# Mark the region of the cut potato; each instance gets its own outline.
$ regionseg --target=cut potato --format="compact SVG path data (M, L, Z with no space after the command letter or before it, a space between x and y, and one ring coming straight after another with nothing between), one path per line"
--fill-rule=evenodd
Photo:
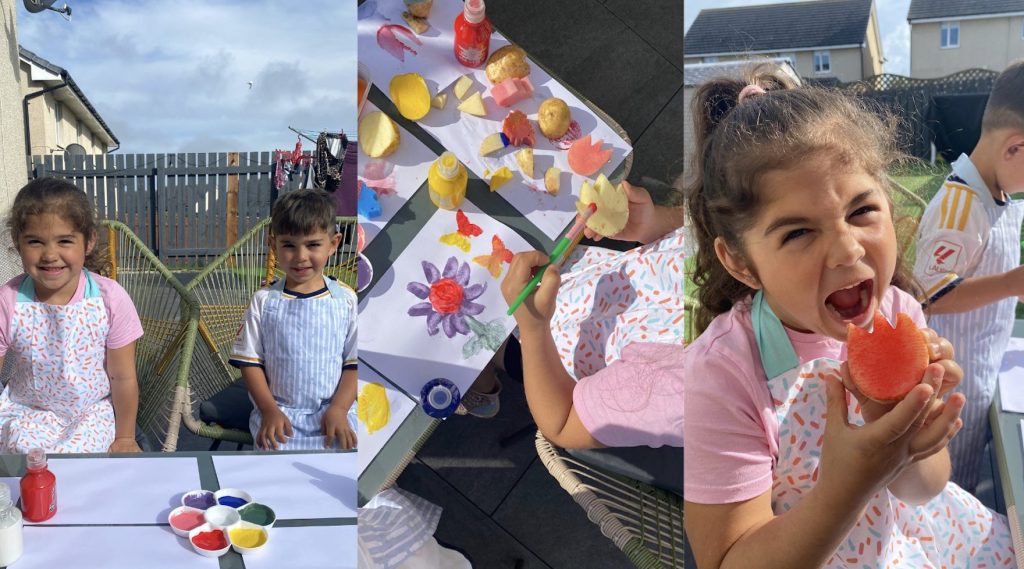
M441 93L434 97L431 101L431 103L434 108L441 109L445 107L447 99L447 93Z
M555 167L551 167L545 172L544 179L545 188L550 195L558 195L560 188L560 182L561 170Z
M490 179L489 185L490 191L494 192L512 179L514 175L508 167L503 166L494 172Z
M462 100L468 90L472 86L473 82L471 77L467 75L463 75L454 83L453 91L457 98Z
M612 237L624 229L628 220L628 199L625 191L621 184L614 187L602 173L592 186L587 180L580 189L579 200L576 205L578 212L582 215L591 202L597 205L597 210L587 221L586 226L598 234L607 237Z
M529 147L526 147L515 153L515 158L519 166L521 171L526 178L533 178L534 164L534 159L533 148Z
M479 152L480 156L487 156L496 152L508 146L509 142L508 138L502 133L492 133L483 140L480 146Z
M400 141L400 136L398 128L388 116L379 110L366 114L358 123L358 143L364 154L372 158L381 158L390 155L398 148Z
M459 110L468 114L482 117L487 115L486 108L480 92L475 92L459 104L458 109Z
M425 81L422 76L416 73L395 75L391 80L389 89L391 98L402 116L409 120L416 121L424 117L429 112L431 105L431 97Z

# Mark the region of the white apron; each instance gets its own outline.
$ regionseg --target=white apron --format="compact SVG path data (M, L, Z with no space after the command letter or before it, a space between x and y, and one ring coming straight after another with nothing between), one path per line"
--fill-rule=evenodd
M577 379L590 376L620 358L623 347L635 342L682 344L684 331L684 232L680 229L657 241L625 252L620 252L598 247L578 247L567 262L556 299L556 307L550 326L559 355L568 373Z
M926 569L954 568L974 569L1016 566L1010 535L1005 517L988 510L975 498L950 482L939 495L922 507L908 506L885 489L871 498L862 517L826 564L827 569L901 568ZM825 377L839 378L839 361L823 358L800 364L783 326L759 293L755 295L752 310L753 329L779 423L778 457L773 474L772 503L775 514L780 515L792 508L816 483L827 409ZM864 425L857 401L848 395L850 424Z
M0 448L9 453L24 453L36 446L57 453L79 453L106 452L114 439L115 425L109 378L105 370L106 342L109 329L109 321L99 287L86 270L80 277L86 279L84 297L80 302L60 306L37 302L32 279L27 274L19 289L11 326L11 347L5 356L15 361L14 375L0 397Z
M279 450L307 450L324 448L323 417L339 384L344 362L343 350L345 345L348 319L354 318L340 285L331 279L325 279L331 296L302 299L286 299L282 297L285 279L280 279L272 288L261 315L264 368L271 392L279 407L292 424L293 436L284 444L279 446ZM259 431L263 416L255 405L250 417L250 430L255 436ZM353 422L355 403L347 416L351 427Z
M953 481L965 488L973 489L977 486L983 454L982 450L990 437L989 411L994 395L999 368L1013 328L1017 298L1010 297L965 313L937 314L929 317L928 323L939 335L948 339L956 350L956 360L963 369L964 379L955 390L966 395L966 405L962 411L963 427L949 445L953 469ZM1021 256L1021 225L1024 220L1024 200L1011 200L1006 206L997 206L987 194L985 210L991 227L986 245L976 266L969 276L973 277L1002 273L1017 267Z

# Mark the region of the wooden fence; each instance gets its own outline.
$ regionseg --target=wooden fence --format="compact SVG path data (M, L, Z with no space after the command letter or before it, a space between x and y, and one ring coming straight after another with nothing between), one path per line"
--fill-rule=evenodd
M225 152L217 153L142 154L91 155L71 157L57 156L32 156L29 160L29 177L57 176L67 178L85 191L95 204L100 217L124 222L169 266L193 265L220 253L261 219L270 215L270 208L278 193L298 188L305 178L308 161L295 167L280 190L274 188L275 164L272 152Z

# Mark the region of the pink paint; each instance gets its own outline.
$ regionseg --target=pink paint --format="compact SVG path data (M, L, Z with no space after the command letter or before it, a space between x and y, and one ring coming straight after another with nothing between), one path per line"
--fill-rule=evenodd
M411 44L423 46L422 41L410 30L402 25L394 24L389 24L379 27L376 37L378 45L388 53L403 63L405 59L405 51L409 52L413 55L417 55L417 51L411 47Z
M493 99L502 107L508 107L533 95L534 89L528 78L525 77L521 78L509 77L491 88L491 94Z
M170 524L179 530L189 531L203 524L204 520L203 513L196 511L183 511L169 518Z

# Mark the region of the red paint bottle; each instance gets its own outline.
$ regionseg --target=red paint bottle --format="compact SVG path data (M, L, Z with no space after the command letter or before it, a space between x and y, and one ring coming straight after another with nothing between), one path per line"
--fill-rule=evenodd
M20 483L22 507L25 520L33 522L42 522L54 516L56 512L56 477L47 467L47 461L44 449L34 448L29 451L27 458L28 471L21 479Z
M456 17L454 24L454 51L456 59L462 64L468 67L481 67L488 60L490 38L492 30L490 21L485 14L485 5L483 0L465 0L463 12Z

